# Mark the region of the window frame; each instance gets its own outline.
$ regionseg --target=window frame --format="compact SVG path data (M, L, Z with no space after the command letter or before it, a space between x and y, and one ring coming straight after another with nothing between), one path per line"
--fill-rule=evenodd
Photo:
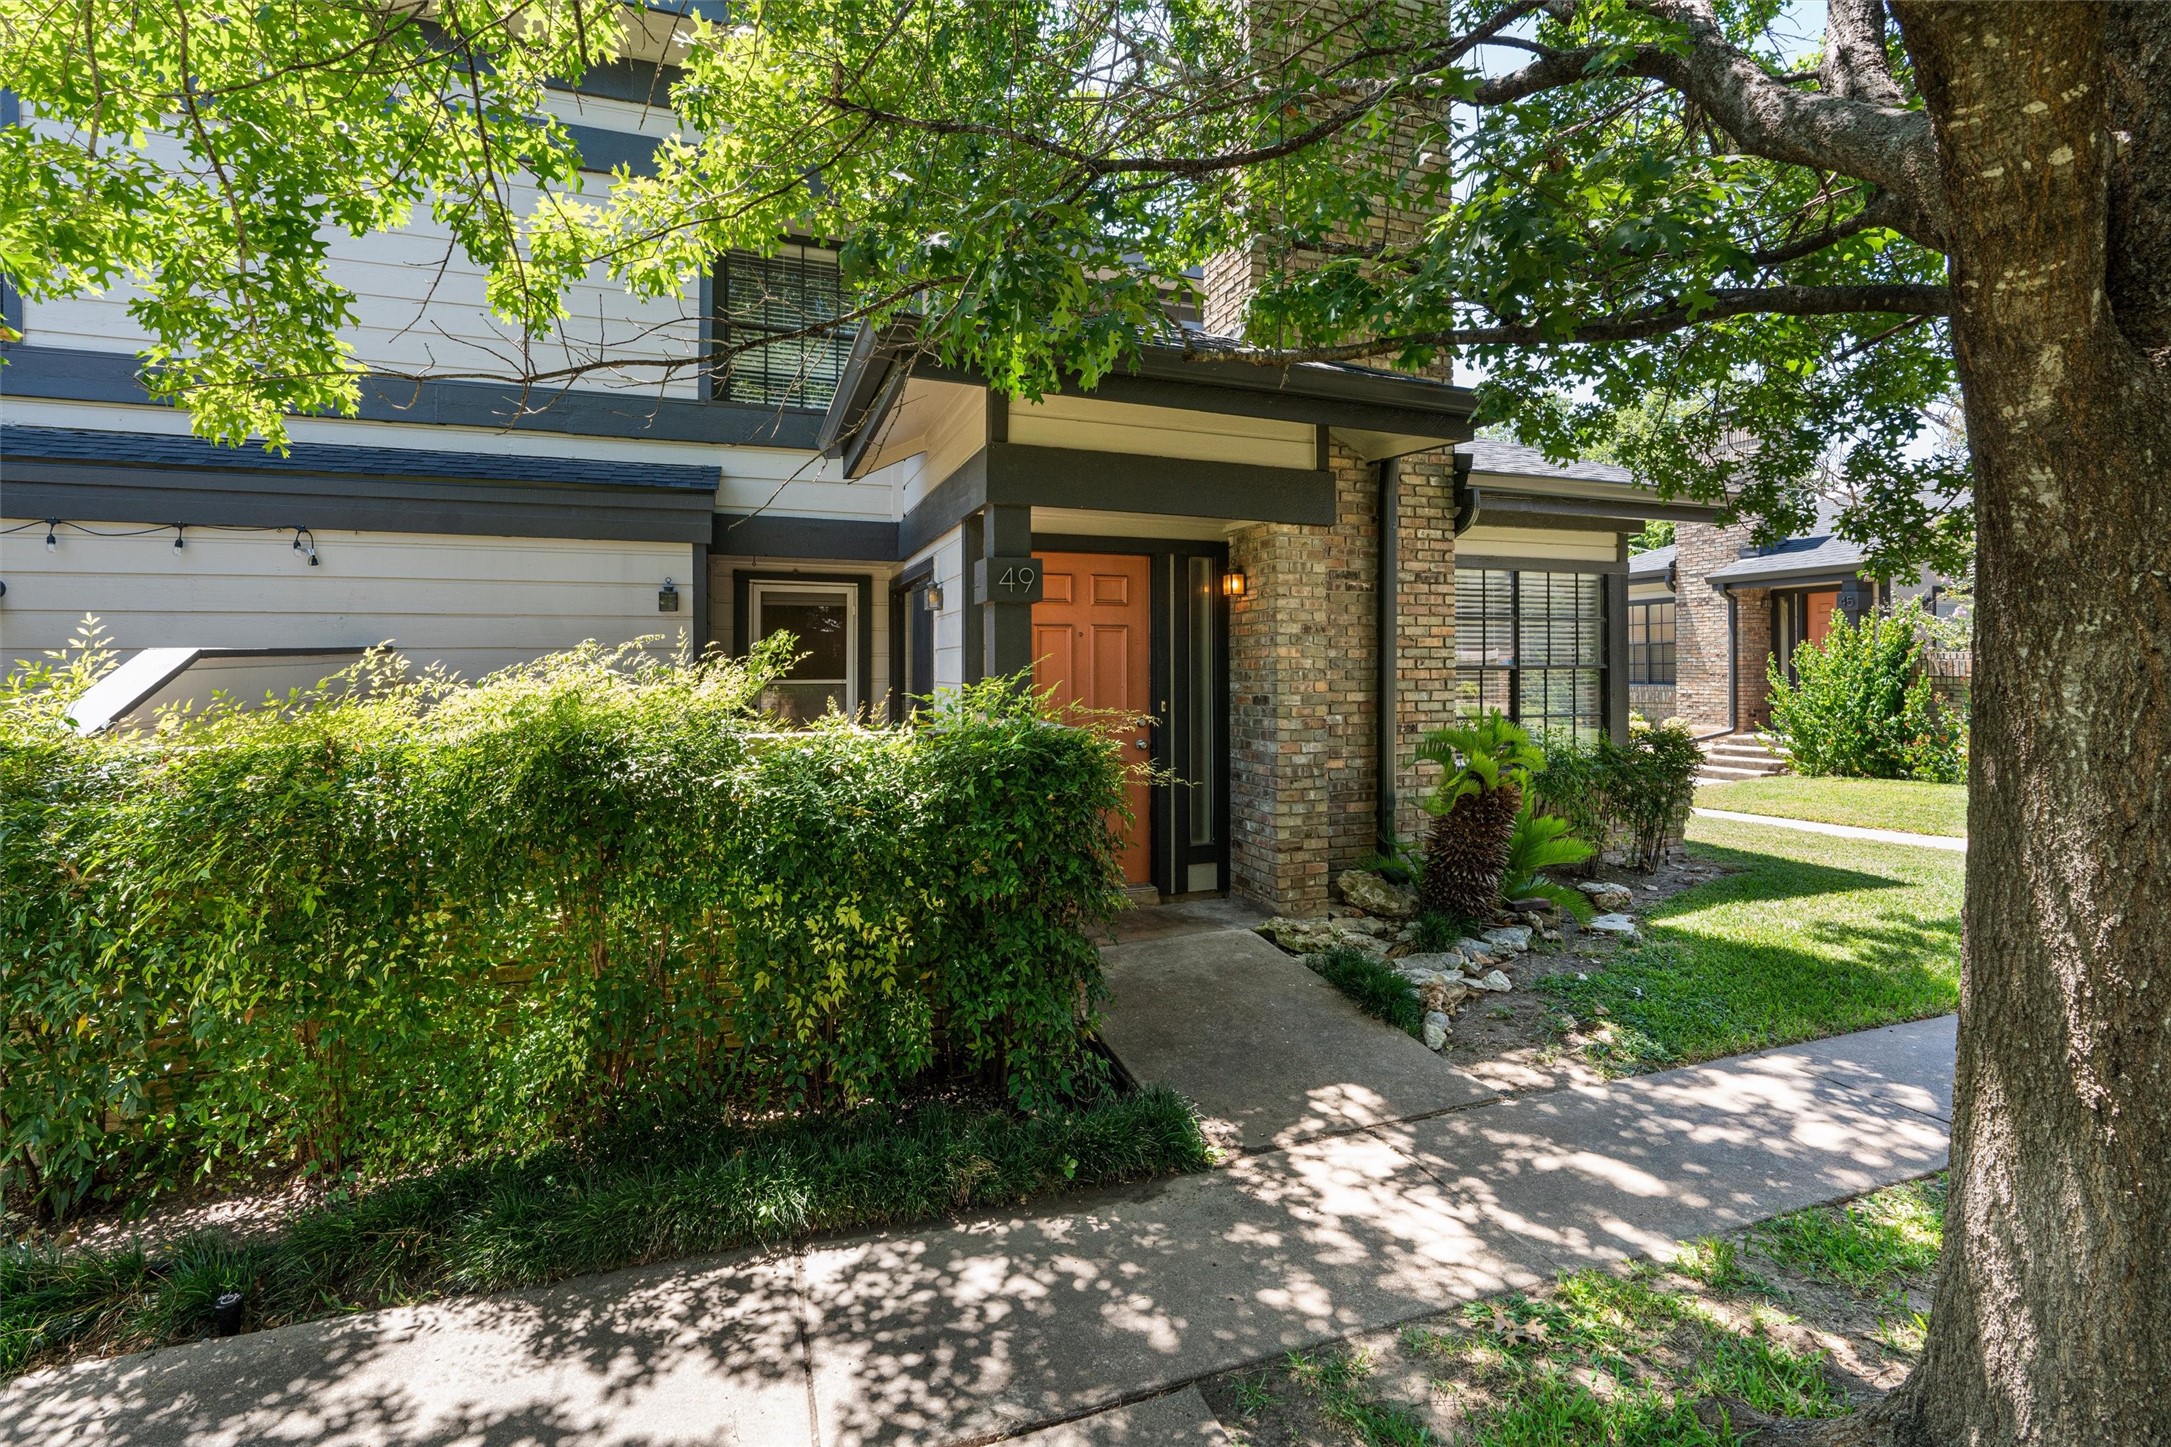
M1607 574L1596 570L1539 566L1515 567L1489 560L1457 565L1455 707L1458 717L1481 717L1487 712L1485 680L1491 674L1504 680L1506 705L1501 711L1511 720L1540 730L1565 727L1580 744L1587 729L1594 737L1611 735L1613 720L1610 702L1615 668L1611 637L1613 603ZM1577 580L1577 587L1590 586L1595 600L1596 663L1531 664L1525 663L1523 585L1526 575ZM1483 622L1506 621L1509 627L1506 662L1463 662L1462 643L1465 618L1461 581L1464 574L1499 573L1509 578L1505 615L1481 610L1475 617ZM1588 674L1595 691L1595 709L1587 720L1547 714L1535 725L1526 720L1523 706L1525 675ZM1478 685L1473 712L1465 712L1464 681L1474 679ZM1483 655L1488 640L1481 638L1477 647ZM1481 597L1490 593L1480 581Z
M799 366L780 382L767 363L767 343L758 344L728 359L723 353L745 336L784 336L798 327L732 317L733 268L772 268L798 266L802 283L809 269L824 271L835 278L834 299L837 313L848 309L836 251L809 243L791 242L772 254L737 249L720 255L712 267L705 312L709 356L709 396L711 401L736 406L777 408L818 413L827 411L850 353L857 326L841 326L826 338L800 338L784 344L796 347ZM816 346L827 350L829 364L819 379L806 364ZM734 392L734 384L752 376L760 377L760 385L743 395Z
M1630 685L1640 687L1670 687L1678 684L1677 625L1677 598L1632 599L1628 603L1628 674ZM1667 608L1667 636L1662 645L1652 635L1653 609ZM1657 676L1656 651L1663 646L1665 652L1663 677Z
M872 708L874 574L795 572L779 570L734 569L733 574L733 654L740 658L748 656L752 643L762 636L753 632L757 589L813 591L824 588L850 589L850 615L847 635L850 676L847 686L849 716Z

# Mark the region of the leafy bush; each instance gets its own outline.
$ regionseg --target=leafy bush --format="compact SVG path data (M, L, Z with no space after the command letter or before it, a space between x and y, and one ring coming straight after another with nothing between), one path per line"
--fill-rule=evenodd
M1188 1105L1163 1087L1089 1108L1033 1116L930 1100L903 1111L876 1105L832 1118L750 1127L634 1132L508 1159L477 1161L398 1180L357 1196L335 1195L273 1235L242 1244L204 1232L155 1253L0 1246L0 1379L46 1360L140 1349L209 1333L214 1299L225 1290L247 1291L246 1326L256 1329L444 1293L501 1290L650 1261L804 1238L819 1232L897 1225L1071 1187L1116 1183L1209 1166L1208 1146Z
M1823 642L1801 644L1792 653L1798 682L1790 683L1774 664L1770 667L1772 732L1782 740L1792 766L1803 775L1908 779L1953 783L1965 777L1966 725L1964 711L1938 709L1930 680L1920 674L1925 622L1919 603L1911 601L1887 615L1866 617L1858 626L1837 613Z
M1541 877L1541 870L1580 863L1595 853L1595 846L1570 834L1570 821L1557 815L1539 812L1533 793L1526 792L1516 817L1500 891L1506 899L1545 898L1585 923L1595 914L1587 895Z
M1533 789L1544 811L1566 820L1572 833L1604 846L1618 843L1634 866L1646 871L1656 868L1669 846L1681 838L1693 802L1695 778L1703 763L1701 749L1685 727L1672 723L1633 727L1625 746L1602 737L1590 746L1547 740L1547 767L1533 778Z
M1424 1012L1415 987L1391 966L1352 947L1340 946L1304 956L1305 963L1359 1006L1366 1013L1414 1036L1421 1036Z
M0 1189L61 1216L90 1194L138 1193L211 1169L346 1164L387 1171L543 1144L610 1122L843 1107L889 1099L934 1070L985 1072L1028 1110L1093 1093L1105 1071L1080 1034L1102 987L1088 928L1119 903L1113 816L1123 806L1121 755L1097 734L1053 726L1023 684L995 682L958 695L919 730L870 730L835 721L795 734L770 733L751 705L780 656L692 662L588 646L463 685L371 658L326 689L281 708L169 717L153 736L77 737L64 712L100 664L86 655L25 671L0 687Z

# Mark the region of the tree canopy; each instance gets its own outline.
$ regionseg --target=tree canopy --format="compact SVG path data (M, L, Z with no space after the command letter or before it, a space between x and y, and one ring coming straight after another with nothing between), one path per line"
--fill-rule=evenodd
M855 324L917 314L923 346L1026 396L1088 383L1143 342L1172 340L1166 306L1217 253L1253 256L1257 285L1240 350L1199 346L1202 367L1350 358L1481 368L1481 413L1560 457L1604 448L1662 486L1714 498L1726 487L1772 532L1806 528L1820 492L1841 502L1838 527L1896 570L1926 562L1957 571L1968 551L1965 456L1934 422L1954 392L1938 196L1908 65L1874 5L1838 0L1824 55L1789 50L1777 0L1479 0L1440 6L1338 0L776 0L674 21L668 98L695 140L663 146L655 173L582 184L569 134L543 113L544 91L613 60L627 40L627 10L606 0L466 0L429 7L332 0L237 6L218 0L7 0L0 4L0 63L36 126L0 130L0 266L33 297L132 283L154 391L187 407L206 436L282 440L282 414L353 409L359 372L341 335L356 305L326 264L333 236L397 228L427 205L488 274L492 307L536 341L565 318L570 284L599 271L644 296L681 295L722 250L773 251L788 235L838 238ZM645 365L608 356L551 368L524 350L495 373L552 385ZM648 373L729 365L729 354L646 364Z

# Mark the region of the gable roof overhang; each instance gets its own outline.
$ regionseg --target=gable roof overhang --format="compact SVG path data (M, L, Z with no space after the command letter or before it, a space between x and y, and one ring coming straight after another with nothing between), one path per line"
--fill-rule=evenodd
M1372 461L1445 447L1468 438L1475 397L1468 389L1421 377L1341 364L1262 365L1247 361L1237 348L1146 346L1121 370L1104 375L1090 388L1076 386L1076 394L1096 401L1304 423L1323 427L1363 459ZM906 318L879 331L863 330L857 337L816 443L825 454L841 458L847 477L864 476L876 455L895 456L882 447L883 435L911 381L986 389L986 378L974 370L946 367L920 350L916 325Z

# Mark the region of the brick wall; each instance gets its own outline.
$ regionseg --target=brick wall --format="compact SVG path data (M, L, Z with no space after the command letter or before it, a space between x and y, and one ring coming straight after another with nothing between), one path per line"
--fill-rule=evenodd
M1331 527L1264 525L1244 529L1231 538L1231 565L1247 574L1247 594L1231 603L1231 887L1284 913L1316 913L1327 904L1331 879L1376 849L1378 758L1377 468L1336 445L1329 450L1338 495L1338 521ZM1407 838L1418 826L1417 793L1427 783L1408 757L1416 736L1453 718L1454 698L1452 470L1445 453L1402 463L1398 604L1398 826Z
M1709 574L1738 559L1751 534L1747 522L1728 526L1683 522L1676 529L1676 709L1698 733L1728 728L1730 634L1727 596L1705 582Z
M1735 589L1736 664L1738 669L1737 716L1732 726L1737 730L1752 730L1766 728L1770 718L1768 668L1773 644L1771 624L1771 594L1769 589Z

